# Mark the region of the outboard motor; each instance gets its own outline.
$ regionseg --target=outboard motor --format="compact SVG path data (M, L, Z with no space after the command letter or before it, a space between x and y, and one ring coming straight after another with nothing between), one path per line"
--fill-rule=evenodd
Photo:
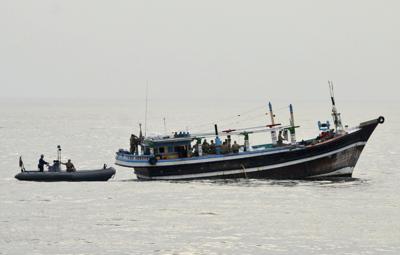
M62 150L60 145L58 145L57 148L57 160L55 160L53 161L53 165L51 166L49 166L48 171L51 172L61 172L61 152Z
M61 164L59 160L55 160L54 159L53 164L52 166L49 166L48 171L51 172L61 172Z

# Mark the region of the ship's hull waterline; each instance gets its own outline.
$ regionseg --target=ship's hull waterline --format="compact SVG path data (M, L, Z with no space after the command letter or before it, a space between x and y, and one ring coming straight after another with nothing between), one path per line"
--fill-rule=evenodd
M117 165L128 167L133 167L138 179L143 180L180 180L203 179L230 179L234 178L275 179L296 179L319 178L342 177L351 177L355 166L369 138L379 123L383 123L384 119L381 117L377 119L362 123L354 131L322 143L311 146L290 146L275 150L269 150L233 155L235 154L213 157L207 157L187 160L175 161L161 160L154 165L149 164L132 160L128 160L117 156Z

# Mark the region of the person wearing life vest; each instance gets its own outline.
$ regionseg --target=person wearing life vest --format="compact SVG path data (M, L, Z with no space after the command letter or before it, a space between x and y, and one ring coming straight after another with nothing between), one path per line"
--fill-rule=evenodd
M42 172L44 171L44 165L47 165L48 167L49 163L44 160L44 156L43 153L40 157L39 161L38 166L39 171Z
M69 172L74 172L76 171L75 167L71 161L71 159L67 159L69 160L65 163L62 162L60 163L66 166L66 171Z

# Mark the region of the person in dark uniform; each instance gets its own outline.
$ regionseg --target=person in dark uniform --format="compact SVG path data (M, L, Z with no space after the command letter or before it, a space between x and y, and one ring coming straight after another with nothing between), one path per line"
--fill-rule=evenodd
M132 134L130 140L130 153L133 154L138 151L139 139L136 135Z
M232 151L232 144L231 137L232 136L228 135L226 140L227 144L227 149L228 153L231 153Z
M47 165L48 167L49 163L44 160L44 156L43 153L40 157L38 167L39 171L42 172L44 171L44 165Z
M66 166L66 171L69 172L76 172L76 171L75 167L71 161L71 159L67 159L69 160L65 163L62 162L60 163Z
M209 150L210 146L205 138L202 145L202 148L203 154L209 154Z

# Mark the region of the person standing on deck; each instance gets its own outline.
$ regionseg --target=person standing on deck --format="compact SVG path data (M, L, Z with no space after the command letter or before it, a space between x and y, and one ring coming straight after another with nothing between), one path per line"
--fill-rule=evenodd
M71 159L67 159L69 160L65 163L61 163L63 162L60 163L66 166L66 171L69 172L76 172L76 171L75 167L71 161Z
M201 155L200 154L199 149L201 145L199 139L194 146L193 149L193 156L197 157Z
M227 140L225 140L222 145L221 148L221 154L228 154L229 152L228 144Z
M210 145L208 143L206 139L205 138L202 144L202 150L204 154L209 154Z
M211 140L211 143L209 147L209 153L212 154L216 154L216 146L213 140Z
M239 153L240 145L236 143L238 142L234 141L234 144L232 146L232 152L235 153Z
M44 171L44 165L47 165L48 167L49 163L44 160L44 156L43 153L40 157L39 161L38 166L39 171L42 172Z
M228 153L231 153L232 152L231 141L231 137L229 134L227 137L226 143L227 141L227 147Z
M138 145L139 143L139 139L136 135L132 134L130 140L130 153L135 154L135 153L137 150Z

